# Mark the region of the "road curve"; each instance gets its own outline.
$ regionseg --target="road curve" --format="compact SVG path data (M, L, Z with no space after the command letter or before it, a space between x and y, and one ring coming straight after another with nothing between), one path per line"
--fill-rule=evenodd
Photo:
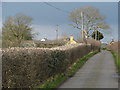
M102 51L102 52L95 55L88 60L81 69L78 70L75 75L64 82L59 88L118 88L118 80L117 76L116 69L113 56L112 55L109 51Z

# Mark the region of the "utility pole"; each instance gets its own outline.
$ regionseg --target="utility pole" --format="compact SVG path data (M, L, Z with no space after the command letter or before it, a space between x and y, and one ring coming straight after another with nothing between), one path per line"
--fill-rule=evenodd
M96 34L95 32L95 40L97 40L97 30L95 30Z
M95 29L97 29L94 25L94 28L95 40L97 40L97 30Z
M82 24L82 39L84 39L84 14L85 13L81 12Z
M99 41L99 34L98 27L96 27L95 30L96 34L95 32L95 40L97 40L98 39Z
M55 25L57 26L56 31L56 40L58 40L58 29L59 25Z
M83 42L87 44L87 41L85 37L84 26L84 12L81 12L82 24L82 38Z
M97 32L98 36L97 34L98 37L98 41L99 39L99 29L100 29L98 25L97 29L98 33Z

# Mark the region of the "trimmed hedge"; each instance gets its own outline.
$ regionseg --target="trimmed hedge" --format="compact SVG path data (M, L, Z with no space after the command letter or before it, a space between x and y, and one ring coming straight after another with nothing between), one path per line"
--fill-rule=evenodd
M39 41L34 41L34 42L36 45L36 47L43 48L51 48L60 46L65 45L68 41L64 39L59 39L57 40L53 40Z
M2 49L2 70L2 84L4 88L30 88L41 84L50 77L55 75L61 73L65 72L67 68L71 66L78 58L82 58L85 55L92 51L93 51L93 45L91 48L91 45L80 44L76 44L74 45L70 45L62 46L54 48L10 48ZM94 46L94 51L98 51L100 46Z
M111 49L113 51L120 57L120 41L118 42L114 42L110 44L108 44L107 49Z
M57 88L66 80L75 74L78 70L79 69L80 69L87 60L94 55L100 52L96 51L95 52L91 52L80 59L79 58L76 62L75 61L73 65L70 65L72 66L68 68L65 73L61 73L56 75L52 77L51 77L41 85L34 88L33 90L39 90L40 88L44 89L43 88L46 90L52 90L52 88Z

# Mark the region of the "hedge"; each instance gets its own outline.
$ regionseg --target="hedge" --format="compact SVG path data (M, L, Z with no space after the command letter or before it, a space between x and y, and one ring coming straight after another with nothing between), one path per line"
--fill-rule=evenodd
M115 64L116 64L118 70L118 74L120 74L120 41L118 42L114 42L110 44L108 44L107 49L110 50L115 60Z
M85 55L94 50L94 51L98 51L99 50L99 46L91 46L89 43L88 45L82 44L77 44L73 45L67 45L54 48L18 48L20 47L12 48L6 48L2 49L2 86L5 88L31 88L41 84L50 77L60 73L66 72L64 71L73 64L78 58L82 58Z

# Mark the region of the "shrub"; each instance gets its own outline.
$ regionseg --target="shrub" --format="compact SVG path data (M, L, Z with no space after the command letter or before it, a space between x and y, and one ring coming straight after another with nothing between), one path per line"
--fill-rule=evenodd
M112 50L113 51L118 54L119 58L120 56L120 52L119 54L120 50L120 41L118 42L114 42L110 44L108 44L107 48Z
M92 50L97 51L99 48L99 46L95 46L95 47L93 50L90 44L87 45L83 44L76 44L74 45L68 45L52 48L32 48L34 47L26 48L6 48L2 49L2 63L3 61L2 68L3 68L2 73L2 77L3 75L2 81L3 87L14 88L30 88L41 84L50 77L55 75L59 73L65 72L65 70L73 64L77 59L82 57L92 51Z
M64 45L67 43L67 40L61 39L57 39L59 40L53 40L39 41L35 41L36 47L45 48L50 48Z
M113 42L110 44L108 44L107 49L110 49L111 53L112 53L115 60L115 63L117 67L119 75L120 73L120 44L119 46L120 42L120 41L118 42ZM111 52L111 50L112 50L112 51Z

